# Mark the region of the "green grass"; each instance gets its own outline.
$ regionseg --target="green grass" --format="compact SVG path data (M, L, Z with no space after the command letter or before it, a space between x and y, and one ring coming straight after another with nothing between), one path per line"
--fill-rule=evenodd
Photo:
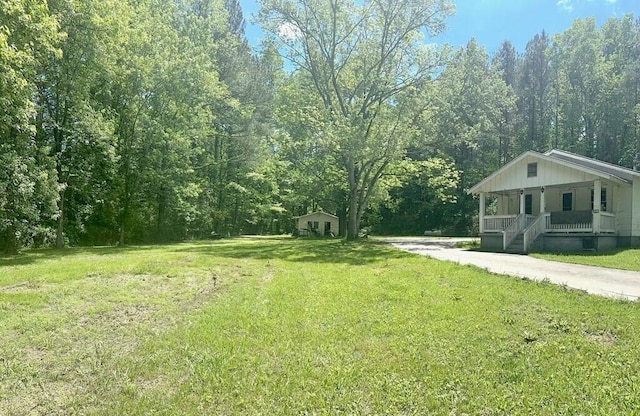
M543 259L571 263L596 266L635 271L640 271L640 249L620 249L620 250L601 252L593 252L562 254L540 253L531 254L531 256Z
M297 240L285 238L245 238L233 240L151 247L81 249L29 252L18 257L0 260L0 414L98 414L102 415L251 414L385 414L483 415L634 414L640 406L640 309L637 303L597 297L549 284L490 274L481 270L403 253L374 242L348 244L338 240Z

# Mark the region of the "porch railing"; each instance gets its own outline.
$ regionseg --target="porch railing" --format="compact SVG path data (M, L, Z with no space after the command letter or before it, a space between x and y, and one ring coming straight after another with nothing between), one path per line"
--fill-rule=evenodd
M527 215L523 214L519 214L504 230L503 235L503 249L506 250L512 242L517 236L526 226L527 219Z
M592 222L575 223L571 224L557 223L553 224L551 221L551 216L546 216L546 230L550 232L555 232L553 231L562 232L591 232L593 228L592 227Z
M517 215L501 215L497 216L484 217L484 232L500 232L504 230L516 219Z
M544 213L535 217L535 218L530 225L529 224L523 234L523 249L525 253L529 253L530 246L536 239L539 235L545 231L546 227L546 218L551 215L548 213Z
M503 233L505 236L505 241L511 242L517 235L520 232L531 227L534 222L536 223L536 232L545 233L590 233L594 232L594 224L593 220L595 215L599 215L600 233L616 233L616 214L605 212L593 213L589 218L585 218L583 222L575 223L551 222L551 213L544 213L544 215L535 216L522 214L518 215L510 215L488 216L483 218L484 224L484 231L490 233ZM539 231L542 226L542 231Z

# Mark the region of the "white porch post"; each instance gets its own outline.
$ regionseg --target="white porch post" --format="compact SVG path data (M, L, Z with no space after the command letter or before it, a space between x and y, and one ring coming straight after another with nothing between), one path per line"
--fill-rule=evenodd
M546 188L542 187L540 189L540 211L539 209L540 214L544 214L546 211L545 191L545 189Z
M524 214L525 212L525 198L524 189L521 189L520 192L520 208L519 212L520 214Z
M594 233L600 233L600 220L601 198L601 180L594 180L594 190L593 207L593 211L592 209L593 214L592 225Z
M484 218L486 210L486 195L483 191L479 195L479 232L480 234L484 233Z

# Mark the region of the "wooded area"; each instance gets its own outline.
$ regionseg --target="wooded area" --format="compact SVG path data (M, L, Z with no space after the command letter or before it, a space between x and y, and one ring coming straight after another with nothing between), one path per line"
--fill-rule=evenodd
M430 44L430 37L440 32L454 7L446 0L416 1L262 0L258 21L268 35L259 51L251 49L244 34L245 20L237 0L47 0L0 0L0 249L11 254L24 247L160 242L248 233L282 233L292 231L292 217L321 209L339 215L344 235L354 239L363 227L375 233L419 234L430 228L461 235L474 232L476 203L465 190L524 150L563 149L629 167L640 165L640 20L630 14L598 25L594 19L576 20L570 28L552 37L542 31L521 52L507 40L493 57L472 38L464 49Z

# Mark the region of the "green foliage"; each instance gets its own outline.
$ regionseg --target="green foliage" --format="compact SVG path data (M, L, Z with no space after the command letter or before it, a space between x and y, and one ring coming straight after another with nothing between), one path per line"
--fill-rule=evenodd
M1 2L0 59L0 100L3 110L0 131L2 165L0 172L0 245L14 253L21 244L100 244L131 241L160 241L205 236L227 223L236 234L247 220L254 221L256 213L235 209L238 201L226 196L228 182L234 181L247 188L251 180L247 174L262 169L260 163L269 159L264 142L269 111L269 81L275 64L265 58L268 71L250 51L243 36L242 16L237 2L205 1L73 1L26 2L13 0ZM220 221L212 220L218 212Z
M428 230L439 229L451 234L455 225L450 214L458 203L456 193L459 185L460 173L452 162L437 158L433 158L425 161L405 161L394 169L393 180L388 189L388 197L380 209L378 223L373 223L372 219L367 217L368 222L372 225L374 234L421 234Z
M266 0L261 3L260 21L289 60L302 74L293 76L296 87L301 89L298 95L308 98L307 105L299 109L303 117L286 131L296 140L312 139L319 149L329 155L329 163L338 162L346 185L347 239L354 239L358 237L361 218L375 192L378 182L390 163L402 159L409 139L414 135L412 120L414 107L409 105L412 91L417 85L429 80L437 62L434 51L423 43L423 33L433 34L440 31L444 20L452 11L451 5L445 0L421 1L406 0L395 2L367 1L363 3L313 1L307 2ZM316 131L314 137L297 136L301 126L303 130Z
M48 243L42 225L55 214L55 177L47 148L38 146L35 142L35 130L32 122L36 107L33 101L39 68L49 55L59 55L57 44L61 37L56 19L49 14L46 1L2 0L0 4L0 106L0 201L0 248L14 254L23 244Z
M292 216L323 209L341 217L342 234L355 239L361 224L384 233L419 233L430 228L458 234L473 232L476 203L466 192L469 187L523 151L557 147L632 168L640 160L640 23L630 15L609 20L598 28L594 19L579 20L557 36L536 35L519 54L507 40L493 57L473 40L458 50L428 46L425 39L443 29L442 22L453 10L446 0L414 1L263 1L259 18L269 35L259 52L251 50L244 34L244 18L238 0L99 0L0 0L0 250L15 253L23 246L98 244L168 241L224 235L291 232ZM286 73L280 51L289 62Z

